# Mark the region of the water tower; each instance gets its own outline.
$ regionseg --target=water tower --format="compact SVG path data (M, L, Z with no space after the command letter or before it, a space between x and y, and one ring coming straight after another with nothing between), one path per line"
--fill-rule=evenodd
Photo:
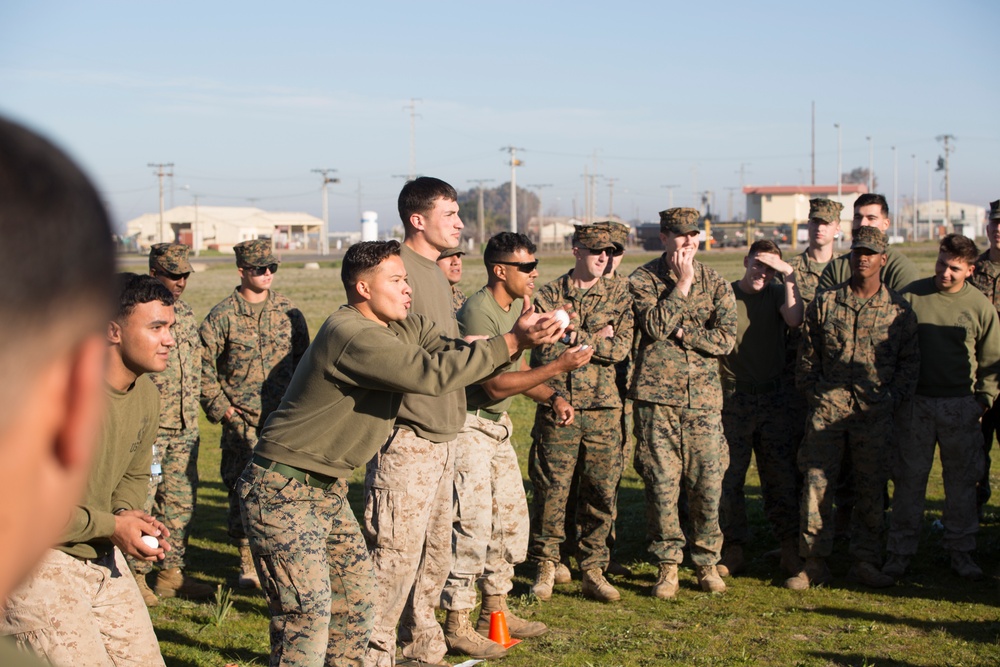
M378 216L377 212L371 210L362 212L361 223L361 241L378 241L378 226L377 222Z

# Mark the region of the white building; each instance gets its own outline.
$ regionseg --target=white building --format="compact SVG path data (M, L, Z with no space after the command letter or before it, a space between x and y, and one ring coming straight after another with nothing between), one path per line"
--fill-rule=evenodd
M853 217L853 205L859 196L868 192L867 186L863 184L841 184L839 197L837 183L833 185L765 186L747 186L742 189L746 197L746 218L761 224L802 224L808 221L809 201L814 198L823 198L840 202L845 207L841 213L841 222L848 222L847 229L850 230L850 222Z
M272 239L275 249L308 249L317 250L324 221L309 214L297 212L272 212L253 207L181 206L164 211L162 234L159 213L145 214L126 223L126 236L136 237L140 252L145 252L150 245L162 241L183 243L199 250L212 249L231 251L233 246L243 241L264 237Z
M948 216L949 220L945 221L945 199L917 203L917 225L916 234L918 239L940 238L949 233L954 232L974 239L985 235L986 207L950 201L948 205ZM912 226L912 206L907 215L901 218L901 224L908 228Z

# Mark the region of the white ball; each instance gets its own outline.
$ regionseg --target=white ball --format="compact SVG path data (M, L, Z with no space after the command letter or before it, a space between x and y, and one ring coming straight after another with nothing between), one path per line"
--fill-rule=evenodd
M561 309L559 309L553 312L553 318L558 321L561 329L564 329L568 327L570 323L570 317L568 313Z
M147 546L152 549L159 549L159 543L158 539L154 536L150 535L143 535L141 539L143 543Z

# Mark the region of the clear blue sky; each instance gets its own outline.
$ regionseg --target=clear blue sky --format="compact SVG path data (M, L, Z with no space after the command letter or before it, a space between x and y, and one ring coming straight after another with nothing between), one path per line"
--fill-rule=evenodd
M318 168L335 168L343 182L331 188L331 229L357 228L359 207L378 211L383 229L396 222L395 197L409 167L409 98L417 98L416 170L467 189L472 179L510 180L504 145L524 147L518 185L552 184L542 192L545 211L582 212L584 167L607 177L614 178L614 212L650 220L669 203L665 185L675 185L674 205L694 205L694 189L715 191L716 210L725 216L730 188L740 186L739 165L745 164L747 185L810 183L810 104L816 103L816 182L836 183L837 133L833 123L841 123L844 171L868 164L868 136L873 136L878 187L892 199L892 144L898 147L900 205L913 191L913 157L917 155L919 200L927 198L927 163L942 154L937 134L957 136L952 163L952 200L983 205L1000 197L1000 39L1000 3L989 1L924 2L582 2L567 3L380 2L63 2L6 0L0 4L0 112L40 129L74 153L97 180L119 222L158 208L156 181L147 162L174 162L174 204L189 204L196 192L204 205L246 205L321 213ZM597 212L608 211L609 187L600 180ZM943 196L941 174L933 175L934 196ZM734 192L735 210L743 210L743 195Z

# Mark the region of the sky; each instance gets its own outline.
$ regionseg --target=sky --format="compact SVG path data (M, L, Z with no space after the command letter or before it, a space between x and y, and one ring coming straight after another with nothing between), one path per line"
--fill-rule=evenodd
M1000 196L1000 40L995 39L1000 3L989 0L812 3L804 2L459 2L92 2L5 0L0 5L0 113L42 131L77 158L97 182L118 224L159 208L158 180L149 164L172 163L173 179L166 179L166 204L246 206L322 215L321 178L313 169L335 169L340 182L329 186L331 230L357 229L361 210L375 210L383 230L396 223L395 199L410 170L411 109L414 105L415 173L443 178L461 191L486 178L488 188L510 181L508 146L518 147L517 185L535 186L546 215L584 214L584 173L596 174L597 212L650 221L668 205L697 206L706 190L722 218L745 209L741 185L808 185L812 180L811 113L815 102L815 183L836 184L839 123L842 171L868 166L870 136L878 189L902 206L913 195L915 162L918 201L928 199L928 176L944 149L937 136L952 134L951 199L984 206ZM930 181L932 198L943 198L943 172L934 172Z

